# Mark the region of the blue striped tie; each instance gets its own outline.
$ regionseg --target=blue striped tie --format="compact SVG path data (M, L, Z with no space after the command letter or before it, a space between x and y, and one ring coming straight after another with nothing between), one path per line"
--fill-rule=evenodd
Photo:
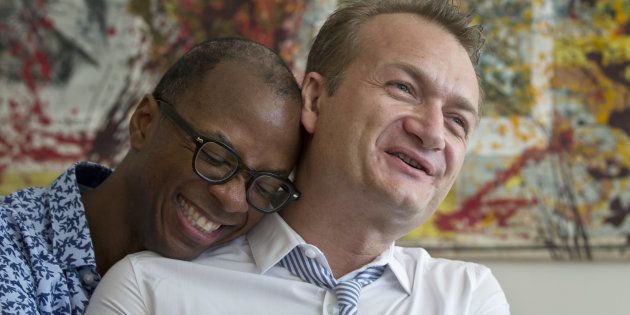
M334 290L338 301L339 314L344 315L353 315L357 314L358 308L358 302L360 291L363 287L371 283L380 277L385 270L385 266L375 266L367 268L356 275L354 279L340 282L336 280L329 269L323 266L313 259L305 256L299 247L295 247L292 251L285 256L280 262L281 266L285 267L292 273L305 281L326 289Z

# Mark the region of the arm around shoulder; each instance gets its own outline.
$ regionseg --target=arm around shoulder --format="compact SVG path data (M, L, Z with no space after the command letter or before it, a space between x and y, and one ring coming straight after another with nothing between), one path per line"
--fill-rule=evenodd
M86 314L96 314L100 315L109 314L149 314L149 310L146 307L142 293L138 285L135 271L133 266L131 257L128 256L115 264L105 275L97 287L90 301Z

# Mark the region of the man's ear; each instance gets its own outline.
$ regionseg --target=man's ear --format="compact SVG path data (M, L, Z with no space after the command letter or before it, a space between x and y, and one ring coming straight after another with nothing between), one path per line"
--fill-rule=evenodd
M130 120L129 128L130 132L130 144L132 148L137 150L141 149L156 125L160 117L160 113L158 104L151 94L146 94L136 106Z
M308 72L303 80L302 93L303 105L301 115L301 121L304 128L309 134L313 134L315 130L316 122L319 114L320 108L321 97L325 96L326 91L324 82L325 80L323 76L316 72Z

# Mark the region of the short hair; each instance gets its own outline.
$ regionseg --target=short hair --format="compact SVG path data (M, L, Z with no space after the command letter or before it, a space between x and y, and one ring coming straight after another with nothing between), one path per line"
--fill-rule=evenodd
M309 53L306 68L306 73L317 72L326 78L325 86L331 96L342 82L344 72L349 64L354 60L358 51L358 34L361 26L370 18L381 14L408 13L417 15L431 22L436 23L455 36L459 42L466 50L473 63L477 62L479 51L483 43L480 26L470 26L471 16L460 12L452 1L442 0L342 0L338 9L329 16L317 35Z
M170 67L162 77L153 92L155 98L170 102L176 106L183 96L192 89L199 88L197 86L214 67L222 62L234 62L248 67L254 75L260 78L267 84L273 88L276 95L301 105L301 96L299 87L291 71L284 62L275 52L263 45L243 38L217 38L202 42L193 47Z

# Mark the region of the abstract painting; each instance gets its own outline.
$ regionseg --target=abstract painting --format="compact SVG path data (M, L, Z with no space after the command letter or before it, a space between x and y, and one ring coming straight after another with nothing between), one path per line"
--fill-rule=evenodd
M467 0L460 3L485 30L485 45L477 67L484 90L483 117L469 145L469 153L460 177L436 214L427 223L398 242L407 246L423 246L436 256L560 260L630 260L630 0ZM136 102L153 88L163 71L192 45L209 37L240 36L256 40L279 52L298 78L302 78L308 46L324 19L337 6L337 0L78 0L3 0L0 5L0 196L25 186L46 185L73 162L86 159L115 167L126 150L128 117Z

